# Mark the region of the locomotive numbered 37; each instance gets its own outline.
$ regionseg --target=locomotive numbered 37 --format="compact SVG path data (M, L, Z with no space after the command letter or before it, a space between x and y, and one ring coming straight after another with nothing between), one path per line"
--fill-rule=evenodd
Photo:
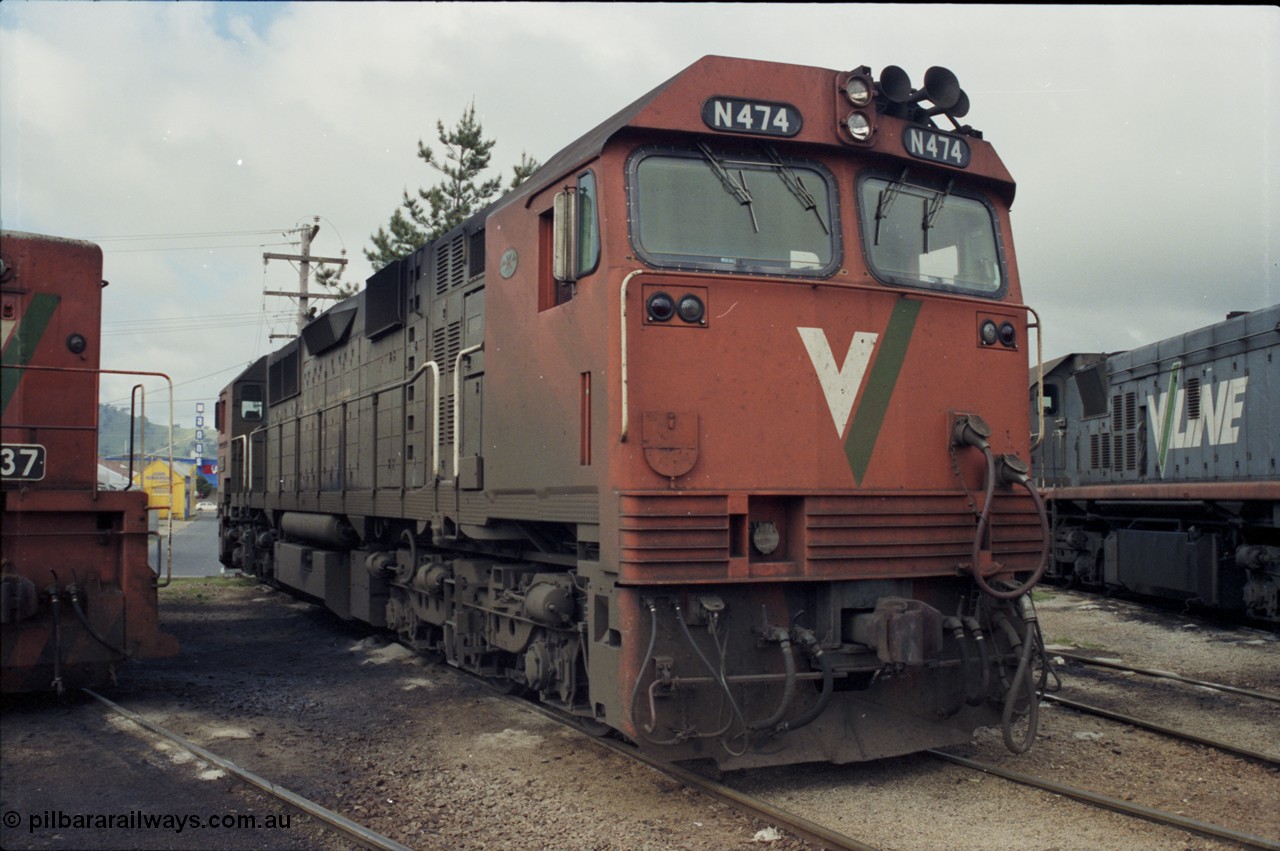
M363 290L308 323L298 339L251 365L219 398L222 562L323 601L333 612L394 631L404 643L536 695L598 731L614 729L669 758L712 758L725 767L877 758L966 740L977 726L1002 723L1011 748L1026 749L1034 732L1040 645L1028 591L1043 570L1048 538L1043 510L1026 477L1030 425L1024 398L1028 324L1009 230L1014 181L982 134L956 121L969 107L953 75L936 67L917 91L901 69L838 71L706 56L557 154L526 183L459 227L373 275Z
M159 630L157 605L159 579L148 563L148 497L141 491L101 491L98 484L97 441L102 294L102 253L97 244L5 230L0 236L0 327L4 333L0 386L3 444L0 450L0 554L0 690L5 692L54 690L99 685L113 678L119 665L129 659L176 655L177 640Z

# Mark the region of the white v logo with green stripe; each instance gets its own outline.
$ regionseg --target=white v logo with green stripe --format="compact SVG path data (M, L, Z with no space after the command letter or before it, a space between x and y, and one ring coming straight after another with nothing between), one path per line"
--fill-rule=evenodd
M1153 431L1156 437L1157 465L1162 477L1164 472L1172 435L1176 427L1175 420L1180 419L1182 404L1180 388L1182 367L1180 362L1176 362L1171 366L1169 389L1161 395L1158 405L1149 406L1154 427Z
M798 328L822 389L837 431L844 443L845 453L856 484L864 478L899 376L922 303L904 297L895 304L883 334L861 331L854 334L842 365L836 365L825 331L817 328ZM856 411L852 409L860 391L863 395Z

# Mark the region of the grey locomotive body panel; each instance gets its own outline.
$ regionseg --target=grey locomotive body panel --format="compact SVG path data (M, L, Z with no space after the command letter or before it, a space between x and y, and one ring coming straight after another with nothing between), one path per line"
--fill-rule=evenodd
M1123 353L1070 355L1050 364L1045 377L1045 434L1034 456L1035 475L1053 508L1055 534L1049 576L1238 612L1272 622L1280 616L1280 547L1275 546L1280 517L1278 457L1280 442L1280 304Z
M1051 365L1045 377L1050 399L1043 442L1035 457L1036 476L1044 486L1063 487L1149 483L1263 481L1277 478L1280 432L1280 304L1116 355L1074 354Z
M466 470L465 462L479 455L482 410L479 398L483 373L483 232L468 233L465 226L374 275L367 288L335 305L304 327L300 340L270 356L267 372L268 418L267 507L279 510L336 512L350 515L409 516L403 506L412 502L427 521L437 499L405 499L411 493L434 489L439 478L453 478L455 428L461 433L459 467ZM464 409L464 419L454 425L454 376L460 368L458 387L475 397Z

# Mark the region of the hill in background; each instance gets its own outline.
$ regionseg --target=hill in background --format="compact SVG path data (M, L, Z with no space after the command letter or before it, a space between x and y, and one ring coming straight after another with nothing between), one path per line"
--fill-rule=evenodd
M109 405L99 405L98 453L100 457L127 455L130 450L130 414L128 409L119 409ZM168 425L152 422L148 416L145 425L145 440L141 441L135 428L135 454L144 449L148 455L167 454L170 441ZM198 443L195 429L175 426L173 430L173 455L175 459L190 460ZM216 456L216 431L210 427L204 427L203 456L210 459Z

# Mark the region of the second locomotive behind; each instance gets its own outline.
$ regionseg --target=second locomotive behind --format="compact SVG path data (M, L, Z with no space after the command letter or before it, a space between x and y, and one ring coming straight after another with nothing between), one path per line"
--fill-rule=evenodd
M1050 362L1045 373L1044 436L1034 459L1037 476L1052 508L1054 541L1048 572L1051 577L1086 587L1119 590L1246 618L1280 624L1280 379L1280 305L1273 305L1128 351L1113 353L1075 353Z
M320 600L336 613L394 631L406 645L442 654L451 665L528 690L599 731L614 729L670 759L709 757L725 767L873 759L967 740L977 726L1001 724L1011 748L1025 750L1034 734L1040 643L1028 591L1044 568L1047 522L1026 476L1030 429L1024 398L1028 322L1009 234L1014 181L982 134L956 121L969 107L953 76L932 68L921 91L892 66L882 76L708 56L641 98L565 149L496 205L371 277L365 289L309 322L298 339L253 364L223 392L219 405L222 562Z

